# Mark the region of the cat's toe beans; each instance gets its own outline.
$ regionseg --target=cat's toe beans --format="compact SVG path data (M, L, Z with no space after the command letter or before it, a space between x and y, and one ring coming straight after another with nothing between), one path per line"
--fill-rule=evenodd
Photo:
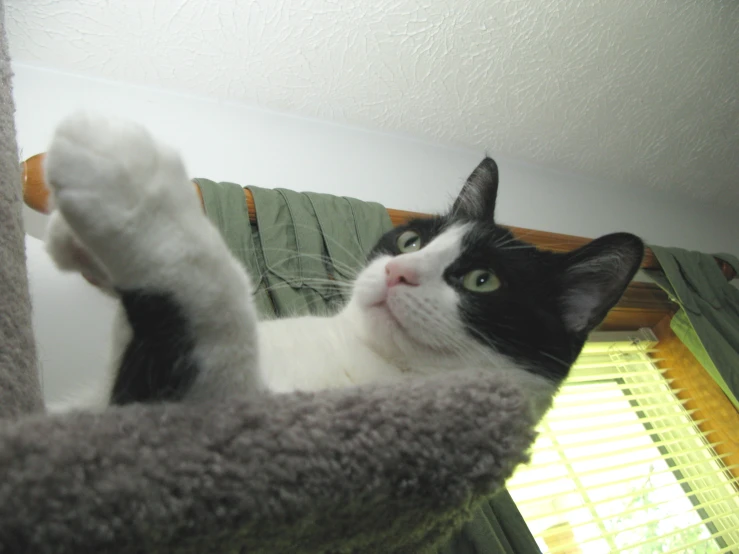
M44 241L46 249L52 259L59 268L65 271L71 271L89 275L94 275L98 281L105 280L105 272L94 257L74 234L71 228L59 211L54 211L51 216Z

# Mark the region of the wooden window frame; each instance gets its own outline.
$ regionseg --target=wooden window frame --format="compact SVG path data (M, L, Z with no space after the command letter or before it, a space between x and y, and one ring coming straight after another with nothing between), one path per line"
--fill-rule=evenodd
M686 410L696 410L690 415L704 435L711 435L711 442L717 443L714 449L718 455L723 456L724 464L728 467L739 465L739 412L720 387L690 351L675 334L670 327L671 316L667 316L651 329L658 339L657 352L651 355L659 368L664 369L664 377L671 381L671 386L677 397L684 402ZM728 472L739 481L739 467L735 467ZM739 491L739 485L735 484L735 488Z

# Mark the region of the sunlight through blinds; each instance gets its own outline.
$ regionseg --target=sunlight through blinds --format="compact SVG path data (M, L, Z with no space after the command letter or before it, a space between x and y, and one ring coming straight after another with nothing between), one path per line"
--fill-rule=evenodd
M508 488L543 552L551 554L650 553L739 553L739 484L721 455L717 454L710 436L704 435L654 362L654 343L649 341L616 341L611 340L588 343L539 429L540 434L532 450L532 463L519 468L508 484Z

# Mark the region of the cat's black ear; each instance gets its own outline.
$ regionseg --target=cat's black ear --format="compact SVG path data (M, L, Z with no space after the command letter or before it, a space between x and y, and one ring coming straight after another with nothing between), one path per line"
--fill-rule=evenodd
M452 207L452 216L466 219L479 220L493 220L498 188L498 166L492 158L485 157L468 178L459 196Z
M640 266L644 253L644 245L641 239L628 233L616 233L601 237L566 255L564 271L562 277L561 305L564 322L570 332L587 335L604 319L608 312L619 300Z

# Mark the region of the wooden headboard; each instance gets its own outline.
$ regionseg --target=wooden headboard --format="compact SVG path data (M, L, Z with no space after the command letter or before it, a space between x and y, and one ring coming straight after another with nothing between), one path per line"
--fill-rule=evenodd
M648 283L634 282L629 287L620 302L610 313L599 329L604 330L631 330L642 327L652 327L665 317L674 313L676 307L658 286ZM28 159L22 163L23 195L26 205L40 213L49 213L49 191L44 178L43 162L45 154L41 153ZM558 252L565 252L573 250L587 243L592 239L576 236L546 232L508 226L514 235L542 249ZM428 214L391 209L387 209L393 224L397 226L413 218L428 217ZM659 263L651 250L647 249L641 267L645 269L659 269ZM253 198L249 189L244 190L249 216L252 223L256 223L256 215ZM723 260L716 260L728 280L737 276L732 267ZM199 196L199 188L193 183Z

